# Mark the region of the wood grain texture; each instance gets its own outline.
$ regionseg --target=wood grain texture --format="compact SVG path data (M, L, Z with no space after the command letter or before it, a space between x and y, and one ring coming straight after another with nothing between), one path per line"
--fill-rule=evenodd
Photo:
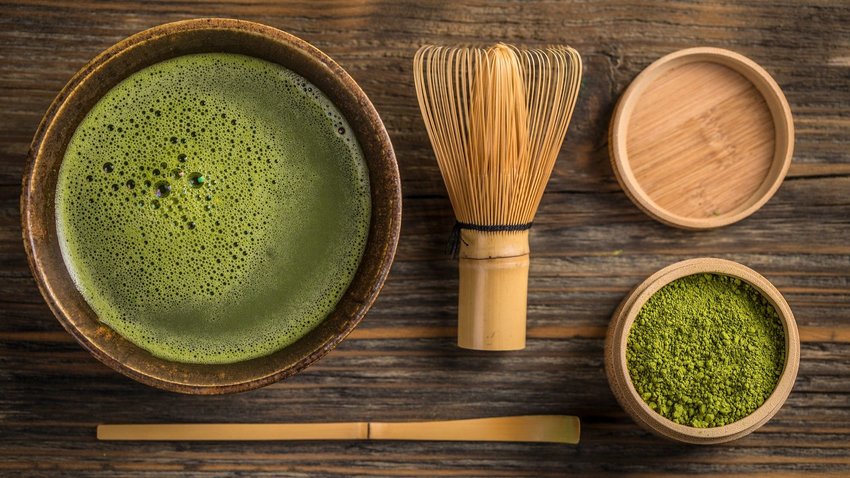
M771 473L784 477L806 472L850 474L850 255L850 7L840 1L753 0L659 3L641 1L299 2L252 3L38 1L0 4L0 337L0 476L121 476L146 474L161 477L262 476L400 476L505 477L620 474ZM238 17L278 27L310 41L344 66L375 103L394 142L404 184L404 220L397 258L381 296L350 340L299 376L260 390L226 397L186 397L150 389L113 372L83 351L52 317L28 272L21 239L18 200L26 150L42 114L68 78L89 59L125 36L163 22L206 15ZM457 263L442 253L454 218L416 105L411 68L412 53L424 42L452 43L503 40L535 46L564 41L579 49L585 61L584 84L570 130L532 230L527 349L499 354L464 351L455 346ZM725 446L695 447L665 442L644 432L621 411L608 388L603 369L603 335L611 314L627 291L654 271L676 261L696 256L714 256L738 261L765 275L784 295L796 315L801 335L801 363L796 385L780 413L755 433ZM761 64L781 85L794 112L797 134L794 161L778 193L754 215L729 227L699 233L672 229L644 216L619 189L608 163L607 126L616 98L639 71L664 54L698 44L736 50ZM357 421L454 418L551 413L575 414L582 417L583 434L580 446L476 443L96 443L96 423Z

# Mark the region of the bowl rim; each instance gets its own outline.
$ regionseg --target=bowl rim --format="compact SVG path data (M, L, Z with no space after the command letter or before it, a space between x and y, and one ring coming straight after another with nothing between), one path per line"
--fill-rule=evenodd
M752 269L737 262L716 258L696 258L678 262L663 268L650 276L628 293L613 315L606 335L605 346L605 368L610 387L620 405L640 426L657 435L682 442L696 444L710 444L726 442L740 438L756 430L777 413L789 395L795 382L799 366L800 344L798 329L792 311L782 295L767 279ZM783 370L771 395L752 413L728 425L709 428L697 428L676 423L652 410L639 395L632 382L626 366L626 345L631 326L645 302L662 287L679 278L702 273L711 273L738 278L758 290L776 309L784 329L786 358Z
M673 52L654 61L631 82L616 104L609 126L609 159L616 178L621 188L635 205L650 217L670 226L693 230L711 229L735 223L755 213L774 195L785 178L793 157L795 130L790 106L782 90L770 74L758 64L744 55L726 49L711 47L693 47ZM753 84L764 100L770 112L774 127L774 153L771 164L760 187L740 207L719 216L702 218L680 215L658 205L644 190L632 172L627 145L627 134L632 113L644 91L662 73L677 66L693 62L710 62L724 66L738 73Z
M334 349L358 325L381 291L395 256L401 225L401 183L395 154L387 131L372 103L346 71L320 50L300 38L276 28L255 22L225 18L196 18L161 24L133 34L104 50L76 72L57 95L43 116L31 143L23 176L20 203L22 235L29 266L39 290L56 318L81 346L101 362L124 375L150 386L179 393L208 395L246 391L267 385L296 374ZM342 327L328 332L329 336L284 368L279 368L225 383L194 383L190 380L169 379L129 366L99 345L98 340L83 332L74 324L56 290L63 285L58 278L50 276L44 269L54 257L43 251L48 246L39 244L50 232L49 220L39 217L38 170L43 168L45 149L53 141L52 130L64 127L57 124L66 108L72 105L76 93L87 86L87 81L112 61L133 50L173 35L190 34L196 32L237 34L270 42L294 55L300 55L330 76L328 81L337 83L343 92L337 94L351 97L365 121L363 128L368 129L382 169L380 173L388 181L382 182L382 192L387 198L386 204L381 205L381 218L376 217L375 190L376 184L372 181L373 204L370 231L363 257L349 289L361 274L369 275L368 289L363 297L348 299L343 296L331 315L341 309L344 302L348 302ZM102 324L110 332L149 356L152 363L160 362L179 368L195 369L218 370L227 366L185 364L158 359ZM316 331L317 327L293 344L264 357L228 364L234 366L270 357L298 344ZM370 248L378 247L379 255L367 260ZM137 69L121 75L117 81L123 80ZM368 158L371 177L379 173L372 170L372 162ZM383 228L375 238L378 220ZM60 256L61 269L68 270ZM375 264L367 271L364 267L367 263ZM175 52L171 58L187 53ZM72 294L81 295L74 286ZM363 137L357 136L363 147Z

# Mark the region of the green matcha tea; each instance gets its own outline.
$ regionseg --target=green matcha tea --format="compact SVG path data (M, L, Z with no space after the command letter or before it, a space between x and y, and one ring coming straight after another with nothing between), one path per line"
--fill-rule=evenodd
M672 281L654 294L642 307L629 332L626 354L629 374L636 390L651 409L676 423L697 428L719 427L733 423L751 414L767 400L776 387L785 365L785 332L777 311L759 291L740 279L718 274L696 274Z
M65 263L79 291L104 323L137 345L166 360L195 363L230 363L266 355L289 345L317 326L334 308L354 276L365 247L370 218L370 196L367 167L358 144L341 112L314 86L290 70L256 58L232 54L198 54L170 59L134 73L107 93L84 118L69 143L59 175L56 198L57 230Z

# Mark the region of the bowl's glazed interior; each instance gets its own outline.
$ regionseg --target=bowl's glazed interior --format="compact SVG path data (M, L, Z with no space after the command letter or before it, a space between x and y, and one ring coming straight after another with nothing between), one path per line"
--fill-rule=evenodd
M42 294L62 325L94 356L117 371L146 384L177 392L207 394L235 392L260 387L294 374L323 356L347 336L367 312L381 288L391 265L399 234L401 207L400 184L397 165L389 138L377 113L363 92L344 70L321 52L302 40L273 28L245 21L222 19L197 19L162 25L134 35L112 47L94 59L72 78L49 108L33 140L25 174L21 203L24 241L30 265ZM211 52L239 53L277 63L299 74L318 87L346 117L362 149L369 170L372 212L367 244L359 267L352 282L333 312L316 328L295 343L268 356L231 364L217 365L200 365L171 362L157 358L123 338L101 322L75 287L63 261L57 236L55 217L55 193L59 170L67 146L79 123L102 96L130 74L166 59L188 54Z

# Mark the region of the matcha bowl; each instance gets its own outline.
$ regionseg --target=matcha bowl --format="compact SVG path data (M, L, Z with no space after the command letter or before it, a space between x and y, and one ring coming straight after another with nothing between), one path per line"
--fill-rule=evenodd
M716 444L738 439L756 430L778 412L790 393L795 381L799 365L800 343L796 324L790 308L778 290L765 278L751 269L735 262L713 258L698 258L675 263L653 274L629 293L612 316L605 342L605 367L610 387L616 399L638 425L659 436L681 442L695 444ZM732 360L737 350L744 350L743 355L752 354L748 364L756 363L758 355L766 355L759 346L748 343L756 328L725 330L719 334L722 344L729 344L724 354L715 354L708 339L712 318L699 311L699 300L692 300L682 307L690 311L681 317L689 323L675 325L671 334L661 336L649 346L662 350L682 350L681 344L688 340L688 326L698 327L691 336L701 337L698 347L710 352L697 351L702 359L695 368L681 355L670 354L667 365L663 360L654 361L647 367L635 367L635 375L629 370L631 358L642 357L648 346L639 342L629 345L630 336L646 304L656 295L664 300L652 303L666 308L671 302L671 295L663 296L665 290L683 290L686 283L694 296L710 296L706 301L722 320L736 315L728 304L718 304L716 297L705 291L720 284L735 291L747 290L750 298L758 296L754 310L768 311L770 306L775 312L767 313L776 332L773 347L778 353L772 357L781 357L771 371L775 385L767 389L762 403L752 405L755 409L741 417L722 421L718 427L706 422L705 414L714 421L713 408L718 402L703 403L695 396L682 395L684 390L712 390L712 378L735 367ZM667 391L678 398L671 403L651 392L639 393L635 379ZM740 382L725 381L727 389L738 390L745 396L756 381L755 376L742 375ZM689 410L700 419L694 418L693 426L676 417L686 416ZM673 314L661 310L661 321ZM723 364L724 370L712 370L713 364ZM741 405L730 400L724 407ZM674 370L672 377L663 373L669 369ZM703 396L717 397L712 391ZM677 360L676 366L664 368ZM702 277L715 279L699 281Z
M401 188L395 156L384 125L366 95L343 69L315 47L285 32L256 23L227 19L197 19L161 25L129 37L97 56L73 77L50 106L33 139L24 176L21 203L23 238L31 269L44 298L61 324L83 347L104 364L137 381L169 391L197 394L217 394L244 391L267 385L301 371L336 347L360 322L376 298L391 267L399 235L401 216ZM329 101L336 110L328 110L327 115L340 114L339 124L333 124L333 141L345 141L358 145L369 187L357 189L368 201L362 210L368 211L368 221L360 222L363 240L361 259L345 271L351 278L347 286L330 291L340 295L336 303L324 298L330 313L287 345L272 352L245 359L205 363L164 359L131 341L104 322L74 282L75 276L64 255L67 241L58 228L58 192L63 162L80 124L118 84L141 70L177 58L198 54L234 54L254 58L291 71L308 82L302 85L305 93L312 84L320 90L311 94ZM127 180L138 168L113 186L115 194L141 195L141 181ZM154 186L144 191L157 193L150 206L163 213L159 203L171 192L171 186ZM180 225L175 217L175 231L185 234L202 232L202 223L186 222ZM200 186L205 177L179 173L172 181ZM210 197L193 193L200 211L217 203ZM323 240L325 229L310 229L318 244ZM113 163L104 163L102 173L113 173ZM310 181L328 181L322 174L312 174ZM253 183L244 187L254 199L256 188ZM277 184L273 177L261 177L265 184ZM245 318L238 313L229 316L237 323ZM288 284L300 284L299 277L288 278ZM185 312L179 308L170 315L178 318ZM238 123L229 117L225 120L228 128ZM89 176L85 178L93 185L102 180ZM271 262L274 249L263 249ZM185 155L174 155L175 161L185 161ZM112 178L120 172L117 160ZM163 170L160 177L177 173ZM209 295L219 292L208 285ZM180 194L192 191L187 184ZM179 198L171 197L176 209ZM256 271L246 265L241 271ZM266 270L266 277L277 277ZM273 284L271 296L278 290ZM207 104L218 98L210 96Z

